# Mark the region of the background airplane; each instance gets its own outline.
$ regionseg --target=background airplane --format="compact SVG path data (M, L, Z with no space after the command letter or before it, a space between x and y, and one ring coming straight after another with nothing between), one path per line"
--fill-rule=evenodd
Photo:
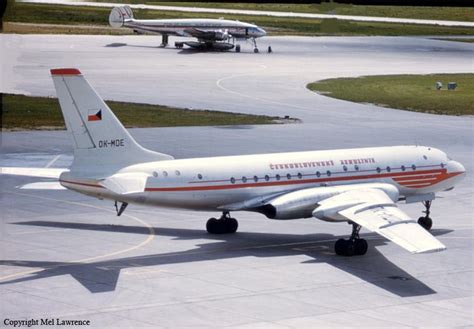
M255 39L266 35L266 32L261 28L255 25L238 21L219 19L175 19L153 20L139 20L134 18L132 10L129 6L114 7L109 16L109 22L112 27L117 28L124 26L132 29L138 33L145 33L162 34L162 40L161 46L165 47L168 43L168 36L171 35L182 37L193 37L198 39L198 41L193 41L175 42L176 48L181 48L185 45L197 49L205 49L228 50L235 48L236 52L240 52L240 44L235 45L235 40L250 40L253 44L255 54L259 51ZM269 53L271 49L269 46Z
M312 217L331 222L346 222L352 224L352 233L349 239L339 239L334 246L338 255L352 256L365 254L368 247L366 240L359 237L361 227L377 233L413 253L441 251L446 247L428 232L431 228L430 207L436 192L452 189L466 173L462 164L451 159L443 152L432 147L402 146L220 157L175 160L172 156L144 149L132 137L77 69L52 69L51 73L67 128L72 137L74 149L74 159L70 170L60 173L59 182L64 187L90 196L115 200L117 215L121 215L129 203L197 210L221 211L222 217L209 219L206 226L208 232L212 234L236 233L238 221L230 216L230 211L250 211L262 213L269 218L282 220ZM399 201L424 203L426 213L416 221L400 210L395 203ZM21 169L11 169L10 174L21 174ZM51 177L58 177L59 171L55 168ZM48 177L44 170L38 174ZM26 175L33 175L27 169Z

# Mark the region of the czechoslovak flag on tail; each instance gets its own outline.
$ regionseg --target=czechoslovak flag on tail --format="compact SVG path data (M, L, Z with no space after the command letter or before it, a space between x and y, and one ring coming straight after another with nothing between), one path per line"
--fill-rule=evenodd
M100 109L93 109L88 111L88 121L98 121L102 120L102 114Z

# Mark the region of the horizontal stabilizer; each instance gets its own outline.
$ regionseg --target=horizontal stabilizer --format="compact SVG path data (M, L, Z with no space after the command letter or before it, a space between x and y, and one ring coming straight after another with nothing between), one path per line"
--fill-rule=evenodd
M139 193L144 192L147 180L150 176L146 174L142 173L120 173L108 177L100 181L99 180L99 184L105 188L117 194L124 194Z

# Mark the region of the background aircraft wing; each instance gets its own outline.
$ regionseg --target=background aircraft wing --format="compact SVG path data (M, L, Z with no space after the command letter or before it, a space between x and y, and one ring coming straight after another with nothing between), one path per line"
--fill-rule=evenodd
M367 229L377 233L397 244L403 248L413 253L432 252L444 250L446 247L415 221L402 211L398 207L384 191L374 188L363 188L345 192L319 202L319 207L313 211L313 216L318 218L327 217L342 217L350 221L354 222Z
M58 179L62 172L69 171L68 169L64 168L37 168L15 167L0 167L0 174L5 175L30 176L28 177L54 178Z

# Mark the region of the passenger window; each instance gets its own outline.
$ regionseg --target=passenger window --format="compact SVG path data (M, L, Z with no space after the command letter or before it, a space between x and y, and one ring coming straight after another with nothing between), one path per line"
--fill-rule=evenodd
M411 166L412 170L416 170L416 165L414 164Z
M202 180L203 177L202 174L198 174L197 176L199 180Z
M245 183L247 182L247 179L244 175L242 178L242 182Z
M401 167L402 172L403 171L407 170L406 169L406 168L403 164Z
M255 176L253 178L255 182L258 182L258 178L259 177Z
M387 172L390 172L391 170L391 169L388 165L386 168Z
M181 174L179 170L176 170L175 173L176 176L180 176L180 174Z
M297 176L299 179L302 179L302 174L300 173L298 173Z
M265 175L264 179L265 177L265 181L269 181L270 179L271 178L267 175Z
M168 175L167 171L163 171L163 176L167 177Z
M231 177L230 180L230 181L233 185L236 181L234 177Z
M354 167L356 171L359 171L359 167L360 166L356 165Z
M158 173L156 171L152 171L154 172L152 173L154 177L158 177Z
M379 167L377 167L376 170L379 174L381 172L381 168Z
M347 166L344 165L343 168L344 171L347 172Z
M321 174L318 170L316 173L317 178L318 177L322 176L321 175Z
M444 163L441 163L440 166L442 168L444 168L445 164L444 166Z
M331 171L328 170L326 173L328 177L331 176Z
M286 176L289 181L291 178L291 174L288 173Z
M277 178L275 179L279 181L281 178L282 177L278 174L274 177Z

